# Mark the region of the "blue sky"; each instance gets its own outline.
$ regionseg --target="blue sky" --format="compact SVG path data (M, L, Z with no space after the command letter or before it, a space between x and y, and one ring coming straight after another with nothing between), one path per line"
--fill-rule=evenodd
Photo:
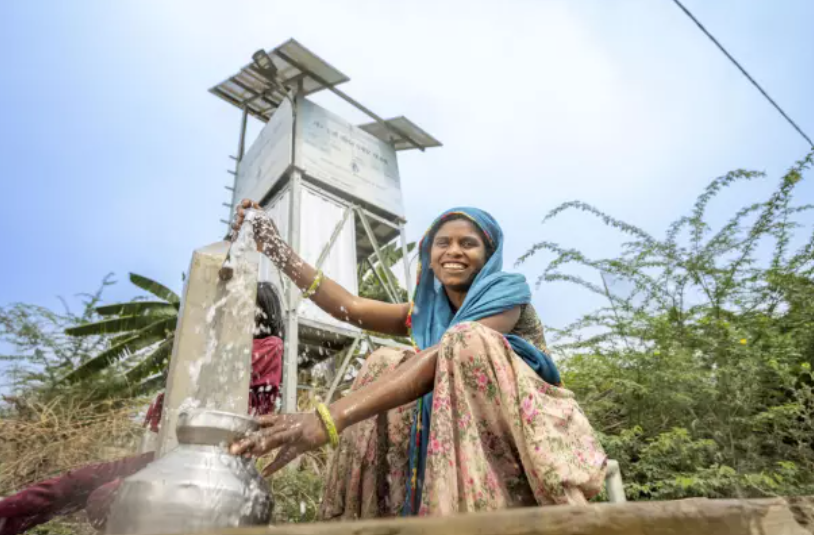
M115 272L121 282L106 294L109 302L136 294L125 278L129 270L157 279L178 290L192 250L222 237L230 159L236 145L240 113L206 91L246 62L257 48L271 48L292 36L351 77L344 89L383 116L406 115L446 144L443 148L402 154L400 162L410 236L417 239L436 214L453 205L471 204L490 210L505 228L509 264L535 241L545 239L583 248L593 255L613 254L619 245L615 236L583 217L569 216L541 228L543 214L563 201L582 199L658 234L683 213L710 179L738 166L768 171L770 180L737 189L712 208L719 220L772 189L780 173L808 150L805 143L756 92L670 0L558 0L373 2L369 1L74 1L11 0L0 3L0 200L0 223L6 242L0 272L0 306L17 300L58 307L57 297L93 290L106 273ZM814 32L814 4L809 0L684 0L689 7L810 135L814 135ZM545 322L561 326L596 303L575 288L549 284L535 292L535 303ZM319 102L357 122L364 120L324 96ZM544 259L536 259L521 269L532 279L541 271ZM810 180L800 186L800 198L814 198Z

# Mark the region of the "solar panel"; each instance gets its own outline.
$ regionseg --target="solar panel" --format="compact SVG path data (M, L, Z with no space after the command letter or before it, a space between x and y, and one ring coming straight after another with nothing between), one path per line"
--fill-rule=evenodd
M418 148L422 149L443 146L439 141L405 117L398 117L384 121L390 128L379 122L373 122L358 126L375 137L392 145L397 151ZM400 136L396 134L404 134Z
M284 99L290 98L291 90L301 88L301 95L306 96L328 88L376 121L359 127L363 130L393 146L397 150L422 149L441 146L440 142L404 116L386 121L335 87L351 79L292 38L268 52L259 52L261 61L265 53L272 64L267 68L274 74L268 76L253 62L246 65L239 72L211 88L210 92L242 110L246 109L249 114L266 123Z
M246 64L239 72L211 88L210 92L241 109L246 107L249 113L261 121L266 122L286 96L288 89L302 84L303 95L308 95L326 88L350 81L347 76L320 58L295 40L291 39L267 53L277 71L277 82L269 81L253 63Z

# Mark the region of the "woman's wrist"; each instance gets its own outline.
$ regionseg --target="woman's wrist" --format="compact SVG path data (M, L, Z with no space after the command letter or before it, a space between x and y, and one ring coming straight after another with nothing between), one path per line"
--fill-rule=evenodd
M264 249L264 253L272 262L277 268L285 273L289 272L292 262L293 250L286 243L281 241L277 246L267 245Z
M350 425L347 420L347 416L345 412L341 407L342 400L327 406L329 412L334 423L337 433L341 434L346 428Z
M330 435L322 419L319 415L315 413L314 416L316 419L319 430L319 438L318 442L317 447L322 447L326 445L330 445Z
M279 269L284 271L289 267L293 253L291 248L280 235L279 232L273 222L267 214L264 214L260 217L256 217L252 220L255 239L259 246L260 252L269 258L275 265Z
M318 403L315 412L317 417L320 422L320 430L322 431L321 442L323 445L326 443L330 444L332 448L337 448L339 441L339 430L338 430L333 416L328 407L322 403Z
M261 247L261 251L280 271L285 271L289 268L291 263L292 249L283 240L265 237L257 237Z

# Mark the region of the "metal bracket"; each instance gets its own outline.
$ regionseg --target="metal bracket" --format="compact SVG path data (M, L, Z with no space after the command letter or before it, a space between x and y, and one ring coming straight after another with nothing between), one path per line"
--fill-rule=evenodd
M391 299L395 304L398 293L396 286L390 278L390 273L385 262L379 246L378 241L371 227L364 210L358 207L354 207L356 212L359 216L366 233L370 241L380 265L383 267L384 277L383 283ZM374 274L378 277L378 273L373 265Z
M303 72L307 72L307 75L323 85L326 88L373 119L400 139L401 139L417 148L423 152L425 149L422 145L414 140L408 135L379 116L325 80L279 50L275 50L274 53L291 65Z
M317 270L321 268L329 253L346 223L350 214L353 212L353 205L348 205L343 213L342 219L336 225L329 240L323 248L316 262L315 267Z
M618 462L615 460L607 460L607 467L605 483L608 498L610 503L626 503L626 498L620 468Z
M403 259L403 266L405 277L405 281L408 298L408 300L412 300L413 296L413 281L410 269L410 263L408 247L405 228L404 224L400 224L400 239Z
M375 348L378 345L366 331L364 334L367 341L371 349Z
M331 250L348 219L353 210L353 206L347 206L341 219L334 228L331 236L324 246L314 266L315 270L319 270L329 255ZM295 311L299 309L299 305L301 301L301 297L299 297L292 307Z
M342 363L334 378L324 401L326 404L330 404L335 391L346 372L348 366L354 354L363 334L359 333L353 340L346 353Z
M396 296L392 293L391 289L387 283L383 280L381 276L376 269L375 265L367 257L366 261L370 267L376 279L380 285L385 291L388 297L392 303L396 303Z

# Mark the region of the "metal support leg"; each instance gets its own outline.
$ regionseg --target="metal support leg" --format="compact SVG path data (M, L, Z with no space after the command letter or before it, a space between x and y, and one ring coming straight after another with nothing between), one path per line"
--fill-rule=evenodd
M615 460L608 460L607 465L607 469L605 483L608 496L609 502L614 503L622 503L626 502L626 498L620 469L618 462Z
M242 199L236 199L236 187L240 163L245 153L245 141L247 129L248 107L244 107L242 113L241 125L240 129L235 168L233 183L231 189L232 196L231 203L230 222L234 217L234 212L236 207L236 203Z
M329 390L323 403L330 404L336 389L347 371L347 368L356 351L356 349L361 339L362 335L360 332L354 339L348 349L341 365L333 380Z
M411 300L413 296L413 279L410 270L410 264L408 246L404 224L399 225L400 231L400 238L403 260L403 265L405 280L405 286L408 296L408 300Z
M243 108L239 141L237 157L237 162L241 161L245 154L245 141L247 128L248 110L247 106Z
M337 223L329 240L323 248L316 262L315 266L316 270L320 269L330 252L339 235L347 222L349 216L353 210L353 206L348 206L344 212L341 220Z
M378 241L363 209L357 207L356 209L364 228L373 248L379 263L383 268L385 284L389 284L390 290L390 294L394 297L398 295L396 287L390 278L390 274L379 246Z
M392 292L388 284L383 280L381 276L376 269L376 267L368 258L366 260L372 271L375 277L384 290L387 295L389 300L393 303L397 303L397 298Z
M297 412L298 357L299 353L298 308L300 300L300 292L295 284L289 284L286 301L286 323L284 347L283 372L283 392L282 409L284 413ZM294 169L291 174L290 187L289 237L289 244L295 252L300 249L300 227L301 183L302 178L300 170Z

